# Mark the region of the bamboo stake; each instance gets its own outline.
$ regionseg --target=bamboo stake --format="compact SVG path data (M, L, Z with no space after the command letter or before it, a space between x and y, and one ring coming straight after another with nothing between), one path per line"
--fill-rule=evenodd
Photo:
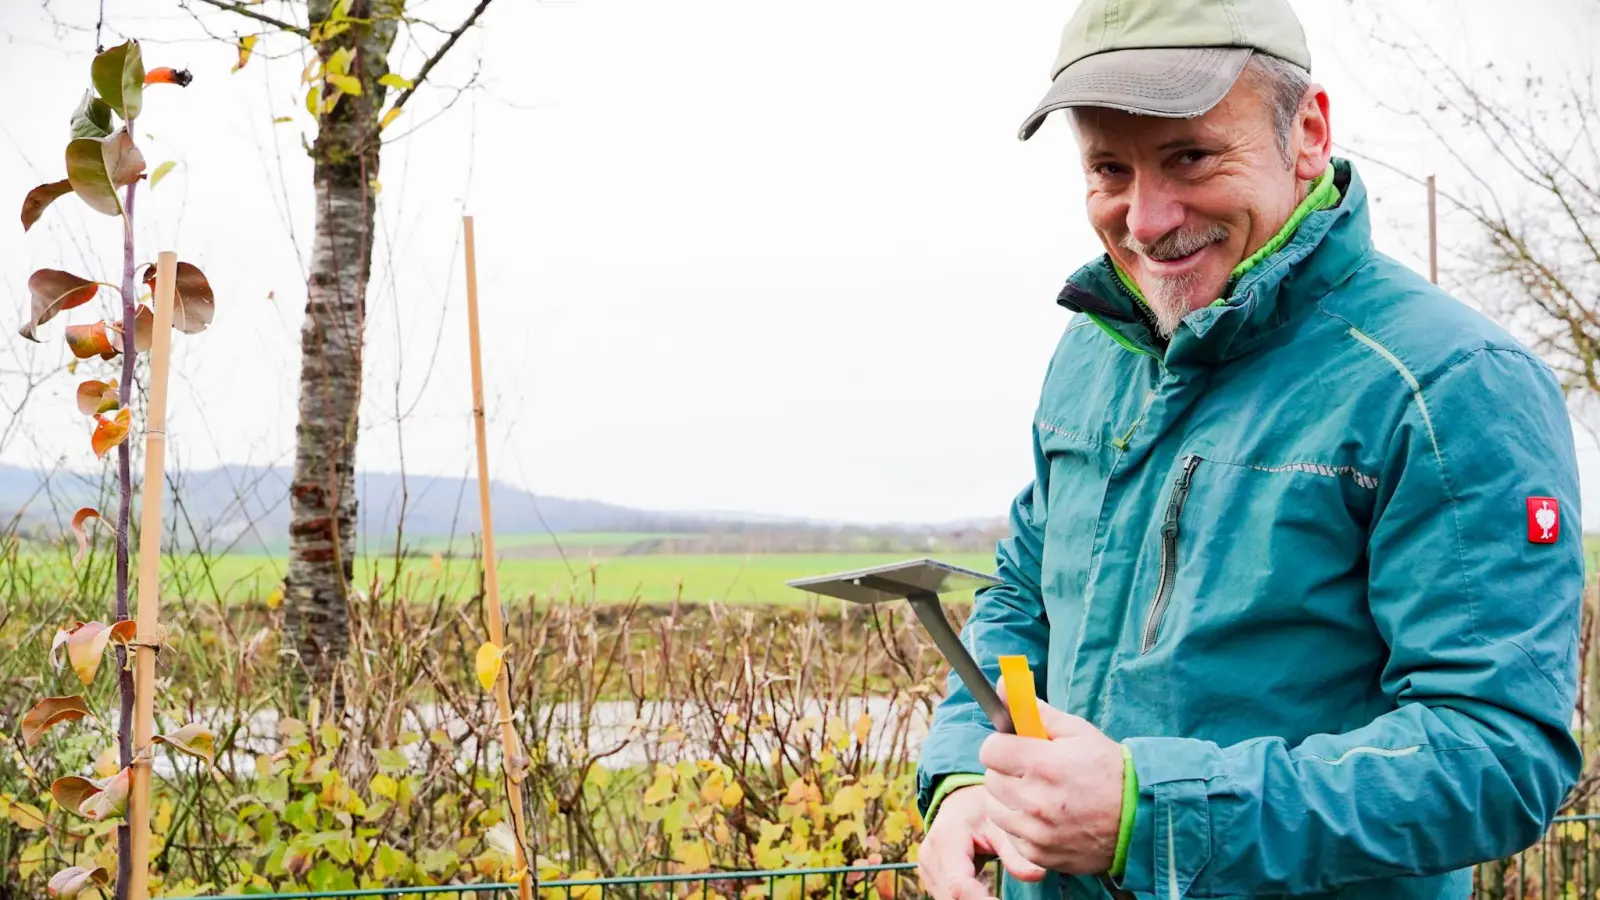
M1429 269L1429 277L1431 282L1437 284L1438 280L1437 249L1436 185L1436 179L1434 175L1429 175L1427 179L1428 211Z
M147 900L149 874L151 790L151 749L153 726L154 677L159 605L159 576L166 439L165 426L177 255L166 250L158 256L154 301L153 341L151 347L142 507L141 511L135 647L135 715L133 725L134 760L130 776L130 794L127 808L132 859L129 900Z
M471 378L477 459L478 487L482 528L482 544L486 615L490 641L503 651L505 647L505 632L499 591L490 490L478 303L473 218L463 215ZM519 884L519 900L532 900L531 868L526 851L526 836L520 774L510 762L519 745L512 715L507 672L502 667L494 686L506 773L506 791L516 843L516 861L522 872Z

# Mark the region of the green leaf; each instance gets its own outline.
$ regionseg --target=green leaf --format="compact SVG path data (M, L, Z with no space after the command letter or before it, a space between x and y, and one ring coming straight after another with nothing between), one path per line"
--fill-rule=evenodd
M391 72L386 74L379 79L379 84L388 87L404 90L410 90L415 87L414 82L399 75Z
M168 160L162 163L151 173L149 181L151 189L154 189L159 183L175 166L175 161Z
M326 63L324 69L325 73L336 75L347 75L355 56L355 50L350 47L342 47L333 52Z
M273 124L281 124L293 122L293 118L289 116L279 116L272 120Z
M71 121L72 138L100 138L109 135L112 130L111 116L112 112L111 107L96 96L92 90L86 90L78 108L74 111Z
M126 129L119 129L116 133L102 139L78 138L69 143L66 152L66 164L68 180L73 190L93 209L104 214L115 216L123 213L116 189L133 183L144 173L145 162Z
M79 138L70 142L66 151L66 166L69 182L74 192L92 209L105 215L116 216L122 214L122 207L106 167L100 140L89 138Z
M142 91L145 75L141 52L137 41L130 40L98 55L91 65L92 81L101 98L126 121L137 118L142 108Z
M335 74L330 72L324 78L345 94L356 96L361 95L362 89L360 81L355 76Z
M24 199L21 217L25 232L39 219L45 209L58 198L73 191L70 181L64 179L59 181L40 185L32 189Z
M374 757L382 770L389 772L405 772L410 766L404 755L393 749L380 749L374 752Z

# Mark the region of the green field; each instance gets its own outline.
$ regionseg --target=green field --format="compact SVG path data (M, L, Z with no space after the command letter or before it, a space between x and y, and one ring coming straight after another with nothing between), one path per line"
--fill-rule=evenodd
M504 551L526 548L553 548L558 544L565 549L596 547L620 547L643 541L661 539L691 539L699 536L691 533L619 532L572 532L555 535L548 533L496 534L497 550ZM474 552L475 540L473 535L458 535L453 538L439 537L422 540L412 547L415 552L431 553L452 550L459 554Z
M604 603L623 603L636 596L649 603L671 602L677 595L690 602L719 601L733 603L800 603L806 595L786 586L786 580L900 561L915 554L753 554L642 555L603 558L568 552L567 559L512 559L500 566L501 592L506 602L575 598ZM285 568L285 559L276 556L235 554L221 557L211 563L210 580L229 601L241 601L264 597L277 587ZM476 590L476 567L468 560L444 560L440 565L427 559L407 559L398 579L403 593L421 599L443 594L462 600ZM394 560L364 560L355 567L358 586L365 588L376 571L387 583L395 580ZM167 560L168 580L188 584L198 583L199 565L193 557L172 557ZM993 554L939 554L940 560L981 572L993 571ZM951 595L949 599L970 601L970 595Z

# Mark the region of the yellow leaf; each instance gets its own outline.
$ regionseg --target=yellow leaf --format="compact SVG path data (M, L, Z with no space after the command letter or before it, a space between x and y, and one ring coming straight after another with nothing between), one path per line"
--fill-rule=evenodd
M744 794L742 787L736 782L730 784L722 791L720 799L721 804L726 808L732 808L738 805L742 801Z
M362 89L360 81L353 76L329 72L325 77L326 81L345 94L356 96L361 95Z
M157 735L152 738L153 742L160 743L180 752L204 761L208 766L214 762L215 742L212 733L199 723L190 723L169 734Z
M723 793L724 783L721 773L714 773L705 780L700 789L699 794L702 801L709 803L717 802Z
M705 843L701 841L690 841L675 848L675 855L679 871L686 872L699 872L708 871L710 867L710 853Z
M254 46L258 38L258 35L248 35L240 38L238 42L238 49L239 53L238 60L231 71L236 72L243 68L247 63L251 55Z
M827 739L839 750L845 749L849 742L849 734L842 718L835 716L829 718L826 728Z
M306 97L305 104L308 111L311 115L316 116L319 110L319 86L313 85L308 90Z
M837 818L841 818L860 814L864 810L865 804L864 793L860 785L852 784L841 788L836 792L829 811Z
M897 844L904 840L909 830L910 823L909 818L904 811L896 810L885 817L882 826L882 831L885 841L891 844Z
M110 777L120 770L118 751L115 746L108 746L96 758L94 773L98 777L102 779Z
M476 653L475 670L479 681L485 691L492 691L500 675L504 656L510 647L502 648L497 646L491 642L485 642Z
M859 745L865 746L870 736L871 730L871 716L866 712L862 712L856 721L853 730L854 737Z
M369 786L371 793L375 796L395 800L399 784L389 775L380 773L372 777Z
M45 815L36 807L25 803L15 802L10 805L8 816L18 827L28 831L40 830L45 828L46 822Z
M404 110L400 107L391 107L381 118L379 124L379 129L382 130L392 123Z
M275 610L280 608L285 597L281 588L275 588L265 596L265 603L269 609Z
M50 844L50 838L47 836L39 842L23 849L18 862L18 874L25 879L37 872L43 864Z
M647 805L658 805L672 796L673 782L669 769L667 773L658 774L643 796L643 802Z
M159 164L149 177L149 186L153 190L159 183L175 166L175 161L169 160Z
M392 72L386 74L379 79L379 83L385 86L403 90L408 90L413 89L415 85L412 81Z

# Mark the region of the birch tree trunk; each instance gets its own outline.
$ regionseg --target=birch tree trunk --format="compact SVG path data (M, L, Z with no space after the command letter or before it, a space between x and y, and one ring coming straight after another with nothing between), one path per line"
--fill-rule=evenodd
M309 683L318 688L331 684L348 646L348 596L353 576L357 507L354 478L361 390L366 293L372 261L375 192L380 156L378 112L383 106L384 89L377 81L387 73L387 58L403 8L403 0L355 0L349 8L356 25L314 46L324 64L343 47L356 50L349 74L359 79L362 93L340 96L333 108L320 110L318 134L314 147L315 231L307 290L306 315L301 334L302 350L295 467L291 491L290 554L283 600L287 617ZM328 20L334 0L313 0L308 5L312 23ZM334 88L324 88L324 103Z

